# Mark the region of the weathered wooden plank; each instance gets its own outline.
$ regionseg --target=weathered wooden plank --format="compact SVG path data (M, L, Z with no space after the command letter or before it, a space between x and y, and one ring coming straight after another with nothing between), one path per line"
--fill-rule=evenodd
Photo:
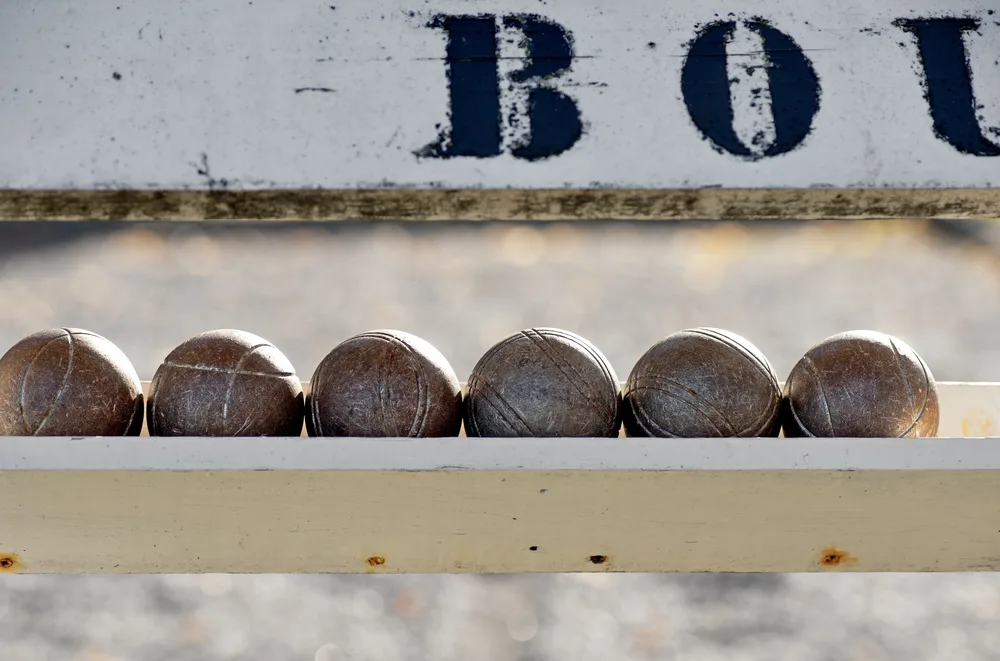
M118 439L0 438L0 570L47 573L116 572L391 572L672 571L992 571L1000 569L1000 384L942 383L940 391L943 438L925 439L220 439Z
M611 7L601 0L553 0L529 10L518 0L414 2L386 0L331 5L303 0L249 4L242 0L186 4L9 0L0 5L0 57L9 64L0 80L0 217L27 219L360 219L765 218L1000 217L1000 88L990 83L1000 71L1000 18L990 0L884 0L868 3L839 0L805 6L791 0L728 3L631 1Z
M1000 383L977 383L943 382L938 384L941 415L939 430L939 437L1000 437Z
M0 218L23 220L140 220L203 221L207 220L292 221L369 220L437 221L455 220L470 221L505 220L523 221L594 220L687 220L710 219L735 220L817 220L828 219L861 220L931 218L985 220L1000 219L1000 189L890 189L774 188L626 189L597 187L592 189L483 189L235 190L213 191L179 190L144 191L127 189L111 191L45 190L0 190Z
M1000 569L1000 446L995 440L928 439L908 442L868 440L838 441L703 441L659 442L614 440L484 441L408 441L220 439L62 441L75 459L87 454L87 470L34 470L9 466L60 465L52 441L43 444L45 455L27 450L27 441L4 440L0 492L6 511L0 522L0 548L11 571L72 573L87 572L382 572L685 571L992 571ZM19 444L26 457L20 464L10 457ZM277 469L246 470L263 461Z

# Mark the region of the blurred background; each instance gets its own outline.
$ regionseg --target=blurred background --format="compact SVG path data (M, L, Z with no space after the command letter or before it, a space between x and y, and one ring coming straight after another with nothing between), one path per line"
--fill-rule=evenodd
M676 330L696 326L717 326L744 335L767 355L782 379L810 346L839 331L866 328L892 333L914 346L939 380L1000 381L1000 229L991 223L933 221L785 223L610 223L573 221L565 223L380 223L195 225L164 223L0 223L0 354L24 336L48 326L75 326L103 334L123 349L146 381L173 346L204 330L235 327L261 335L284 351L305 381L328 350L351 335L378 327L412 331L441 349L464 381L481 354L504 336L529 326L556 326L582 334L606 353L622 381L646 348ZM544 576L0 576L0 661L215 661L242 659L325 661L595 661L662 659L839 661L1000 659L1000 574L896 575L585 575Z

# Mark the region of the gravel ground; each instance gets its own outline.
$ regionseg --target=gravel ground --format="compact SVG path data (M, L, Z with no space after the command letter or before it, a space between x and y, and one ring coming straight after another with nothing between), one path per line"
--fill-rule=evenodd
M419 334L443 351L463 379L491 343L532 324L562 327L583 334L603 350L623 379L645 348L674 330L697 325L719 326L743 334L760 347L782 377L812 344L843 329L872 328L899 335L921 353L939 380L1000 380L1000 242L991 226L912 223L435 225L233 226L0 223L0 350L43 327L70 325L94 330L117 342L147 380L170 348L200 331L223 327L244 328L277 344L306 379L326 352L351 334L374 328L398 328ZM0 661L121 661L265 659L415 661L571 661L626 659L907 661L1000 659L1000 575L598 575L541 576L228 576L2 577L0 586Z

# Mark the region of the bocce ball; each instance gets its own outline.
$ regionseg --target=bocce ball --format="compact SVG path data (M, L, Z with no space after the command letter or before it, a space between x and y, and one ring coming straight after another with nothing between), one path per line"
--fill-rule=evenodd
M696 438L709 437L746 437L777 436L779 432L782 395L777 376L767 359L753 344L735 333L711 328L695 328L674 333L653 346L639 359L629 376L623 389L623 418L627 436Z
M185 342L172 351L155 373L149 391L147 416L149 433L154 436L300 436L302 428L304 403L302 385L289 361L274 345L253 334L237 330L217 330L201 334Z
M419 337L396 330L378 330L357 335L336 346L321 362L314 373L306 406L306 426L310 436L369 437L445 437L459 435L462 421L462 399L460 382L450 364L436 348Z
M937 434L939 414L937 389L930 369L912 348L897 338L876 331L852 331L830 337L809 350L793 368L785 384L784 432L787 437L932 437Z
M127 357L110 340L89 331L71 328L48 329L31 335L13 346L0 360L0 435L57 436L138 436L141 430L143 419L143 397L140 379Z
M468 381L465 405L465 426L468 437L617 437L620 426L620 388L614 370L598 349L585 339L571 332L549 328L535 328L514 334L495 345L477 363Z

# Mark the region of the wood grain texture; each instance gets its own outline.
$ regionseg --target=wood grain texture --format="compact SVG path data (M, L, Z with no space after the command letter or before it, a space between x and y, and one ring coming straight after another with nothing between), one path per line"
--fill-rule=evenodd
M994 189L732 189L640 189L598 188L590 189L304 190L257 191L129 190L105 191L55 190L0 190L0 217L10 220L243 221L353 221L362 220L451 221L668 220L731 219L735 220L910 219L1000 219L1000 188Z
M414 573L630 571L634 572L969 571L1000 571L1000 482L997 471L788 471L295 471L124 471L0 472L0 495L7 511L0 524L0 551L19 557L15 570L37 573L280 572Z

